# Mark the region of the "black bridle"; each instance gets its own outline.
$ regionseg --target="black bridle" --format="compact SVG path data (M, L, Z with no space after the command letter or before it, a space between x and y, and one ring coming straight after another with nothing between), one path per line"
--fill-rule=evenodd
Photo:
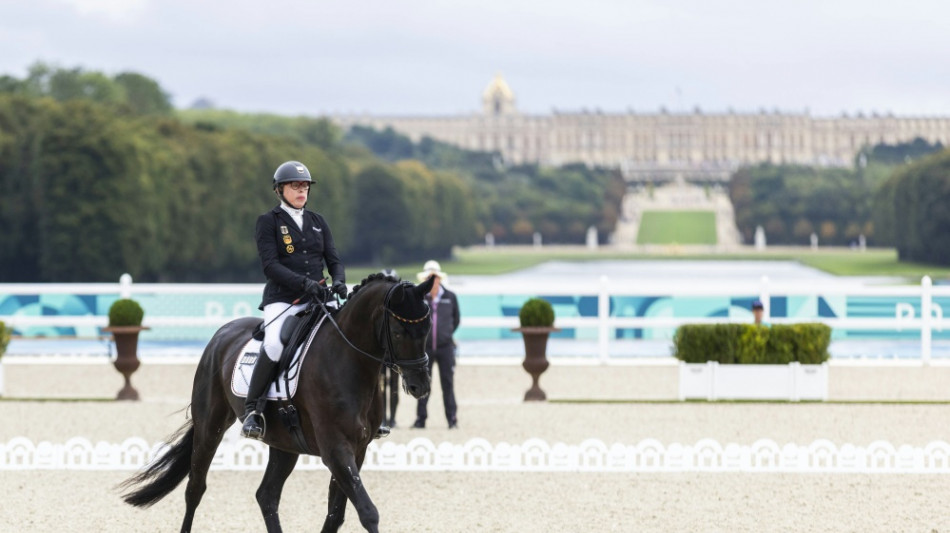
M389 314L397 320L407 324L418 324L429 318L432 309L424 302L427 311L421 318L411 319L401 316L392 310L389 305L393 294L396 288L402 286L405 292L412 288L413 284L406 281L402 281L391 286L384 299L383 308L385 312L382 329L382 335L386 340L384 347L384 353L382 357L376 356L357 347L348 339L327 309L324 303L320 302L330 322L349 346L356 351L378 362L402 375L403 368L410 371L418 371L428 367L428 356L424 351L422 357L410 360L400 360L395 357L395 349L393 343Z

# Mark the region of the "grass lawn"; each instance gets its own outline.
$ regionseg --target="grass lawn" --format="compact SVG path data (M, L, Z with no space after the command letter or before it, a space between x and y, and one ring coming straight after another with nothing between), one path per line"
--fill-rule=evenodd
M911 283L919 283L921 276L928 275L935 279L950 279L950 267L898 262L896 250L870 248L863 252L839 248L830 248L813 251L806 247L774 247L762 252L747 248L734 253L694 254L677 252L649 254L639 253L633 250L617 250L604 245L596 250L589 250L583 246L548 246L538 249L528 246L499 246L491 249L480 247L457 249L454 260L441 260L442 268L450 275L495 275L521 270L550 260L582 262L600 260L792 260L836 275L849 276L892 276L905 277ZM347 265L348 282L356 283L370 273L377 272L379 268L365 266ZM421 270L424 261L414 263L394 265L403 279L415 281L415 273Z
M712 211L645 211L642 216L637 239L637 244L690 244L713 245L717 243L715 215Z

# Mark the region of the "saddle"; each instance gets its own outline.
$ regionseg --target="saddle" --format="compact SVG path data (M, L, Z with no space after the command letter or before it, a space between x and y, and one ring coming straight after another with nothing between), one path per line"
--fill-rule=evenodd
M309 306L302 311L286 319L279 334L283 347L278 364L277 376L265 395L269 400L288 399L295 394L298 383L299 369L308 348L327 315L320 307ZM261 322L254 331L251 338L242 348L236 362L231 382L232 392L237 396L242 397L246 396L251 373L260 354L264 334Z
M299 453L312 454L307 444L301 428L299 415L291 399L296 391L300 367L311 343L328 314L325 307L309 305L302 311L286 319L280 331L280 340L284 346L278 364L277 378L265 396L258 403L259 410L266 400L275 400L278 405L278 412L280 420L294 439ZM261 356L260 349L264 337L263 322L257 327L243 350L243 356L238 358L232 377L232 392L239 396L246 396L248 379L245 369L253 369L257 358ZM282 380L284 384L284 392L280 392Z

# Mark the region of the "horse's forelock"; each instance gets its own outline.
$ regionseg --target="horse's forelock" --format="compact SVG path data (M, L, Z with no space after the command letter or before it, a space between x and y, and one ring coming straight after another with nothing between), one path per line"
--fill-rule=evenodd
M414 290L412 284L406 284L394 290L401 292L401 297L398 301L390 300L390 310L399 317L402 318L401 323L409 334L414 338L423 336L427 333L430 322L429 317L429 310L428 306L422 297Z

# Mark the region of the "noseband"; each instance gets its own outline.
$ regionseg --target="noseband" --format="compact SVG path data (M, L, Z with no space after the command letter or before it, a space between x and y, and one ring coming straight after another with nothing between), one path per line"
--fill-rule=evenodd
M397 320L407 324L417 324L422 322L430 316L431 310L426 303L426 313L418 319L411 319L403 317L393 311L389 306L393 294L396 288L402 286L405 291L413 287L412 283L405 281L394 284L389 290L384 300L383 307L387 314L383 318L382 334L386 339L386 345L384 354L382 358L369 353L355 346L343 332L328 310L324 309L330 321L346 343L354 350L394 370L401 375L404 368L411 371L418 371L428 367L428 356L424 351L422 357L410 360L398 360L395 356L395 349L393 343L389 315Z

